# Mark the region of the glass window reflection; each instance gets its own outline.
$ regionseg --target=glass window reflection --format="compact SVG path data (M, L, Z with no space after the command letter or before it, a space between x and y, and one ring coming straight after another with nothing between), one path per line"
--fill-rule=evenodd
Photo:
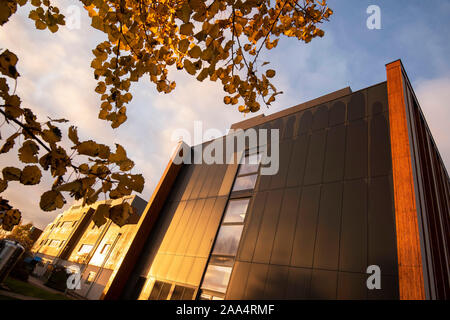
M218 292L225 293L227 288L231 273L231 267L226 267L211 265L209 265L206 271L202 284L202 288Z
M257 174L252 175L244 176L236 178L235 183L232 191L234 191L249 190L254 189L256 182L257 178Z
M216 241L215 246L214 244L213 254L220 255L235 255L238 248L239 243L241 234L243 229L243 225L223 225L220 229Z
M249 199L245 199L243 200L230 200L228 204L223 223L243 222L244 221L247 210L248 205L249 203Z

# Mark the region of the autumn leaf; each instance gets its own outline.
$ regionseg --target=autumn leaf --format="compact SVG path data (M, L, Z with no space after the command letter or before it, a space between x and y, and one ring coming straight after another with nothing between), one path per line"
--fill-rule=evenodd
M97 207L93 216L93 220L96 226L100 227L101 226L106 223L107 219L108 217L109 219L109 210L111 206L108 204L99 204Z
M6 50L1 54L0 55L0 72L5 75L14 79L18 79L19 74L16 69L16 65L18 61L18 59L16 55L8 50Z
M26 140L23 144L21 148L19 150L19 159L24 163L37 163L38 159L37 155L39 150L39 146L32 140Z
M3 178L4 180L9 181L20 181L21 171L19 168L11 167L6 167L2 170Z
M34 185L39 183L41 179L42 175L41 170L35 165L30 165L23 168L20 178L20 183L21 183L25 185Z
M57 191L53 190L50 190L42 194L40 201L40 208L44 211L51 211L53 210L62 208L65 203L65 201L61 193Z

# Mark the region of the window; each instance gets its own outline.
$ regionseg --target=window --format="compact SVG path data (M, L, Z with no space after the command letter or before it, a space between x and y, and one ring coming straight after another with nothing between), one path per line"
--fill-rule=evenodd
M75 227L75 226L77 222L78 221L74 221L72 224L72 228Z
M242 162L240 165L238 173L232 191L237 191L250 190L254 189L257 180L259 167L261 159L261 154L254 154L252 155L248 155L244 157Z
M250 198L242 198L229 200L213 247L201 285L199 299L204 300L218 300L223 299L226 292L242 234ZM259 154L249 153L244 158L240 165L238 173L233 186L232 191L253 190L256 184L261 157Z
M223 223L243 222L244 221L247 210L248 205L249 203L249 199L241 199L237 200L230 200L228 203Z
M261 159L261 155L259 154L252 154L254 155L249 155L244 157L243 161L240 166L238 173L238 176L244 175L246 174L257 173L259 168L259 166Z
M93 246L94 245L83 244L80 248L78 252L78 254L81 254L88 253L92 250Z
M58 240L51 240L49 244L50 247L58 247L60 245L60 241Z
M62 240L59 246L60 247L62 247L64 245L65 241L64 239L63 242Z
M228 283L230 278L232 267L215 266L210 264L207 268L202 284L202 289L212 290L216 292L225 293L227 288Z
M89 284L93 282L96 274L97 273L92 271L90 272L89 273L85 281L85 284Z
M243 225L224 225L220 228L213 250L213 254L220 255L235 255L238 248L239 243L241 235L243 229Z
M104 244L104 245L101 251L100 250L100 254L105 254L110 250L108 249L112 246L109 244Z
M185 286L176 285L175 284L174 289L170 298L170 300L192 300L193 296L195 291L194 288L185 287Z
M256 183L257 177L257 173L253 175L244 176L236 178L232 191L237 191L250 190L254 189Z
M161 281L155 281L153 288L149 297L149 300L167 300L168 295L169 295L172 284L170 283L165 282Z

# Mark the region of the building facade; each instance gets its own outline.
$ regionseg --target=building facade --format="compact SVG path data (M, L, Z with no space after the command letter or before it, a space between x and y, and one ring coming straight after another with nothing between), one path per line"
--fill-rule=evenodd
M90 299L98 299L117 264L128 249L129 240L135 233L137 224L146 206L147 202L135 195L131 195L117 200L99 201L89 206L74 205L64 212L56 217L46 228L31 250L43 260L35 270L35 274L45 277L49 265L61 265L81 273L80 288L74 290L74 294ZM93 220L93 214L98 205L105 203L113 205L127 201L133 208L133 213L121 228L109 220L100 227L96 226Z
M386 65L387 81L355 92L347 88L268 116L259 116L234 124L232 128L279 129L279 169L276 175L261 175L261 166L249 161L242 164L179 164L175 160L183 149L181 144L170 161L138 225L136 233L130 240L130 250L126 253L103 291L102 299L148 299L152 300L203 299L446 299L450 298L449 203L449 177L400 60ZM366 284L374 268L379 271L381 287L374 288ZM234 156L260 160L261 156L252 149ZM266 147L275 151L269 139Z

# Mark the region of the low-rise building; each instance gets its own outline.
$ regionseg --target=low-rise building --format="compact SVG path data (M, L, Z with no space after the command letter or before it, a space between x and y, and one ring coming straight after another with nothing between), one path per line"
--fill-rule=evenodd
M120 199L113 200L99 201L89 206L74 205L56 217L54 221L46 227L44 231L31 250L43 260L35 270L36 276L47 277L52 269L48 266L61 265L81 274L80 286L73 293L89 299L99 299L104 287L114 270L117 263L128 249L129 238L133 236L136 230L136 226L145 208L147 202L135 195L131 195ZM133 209L133 213L121 228L109 219L100 228L93 222L93 214L98 205L107 203L113 206L124 201L128 202Z

